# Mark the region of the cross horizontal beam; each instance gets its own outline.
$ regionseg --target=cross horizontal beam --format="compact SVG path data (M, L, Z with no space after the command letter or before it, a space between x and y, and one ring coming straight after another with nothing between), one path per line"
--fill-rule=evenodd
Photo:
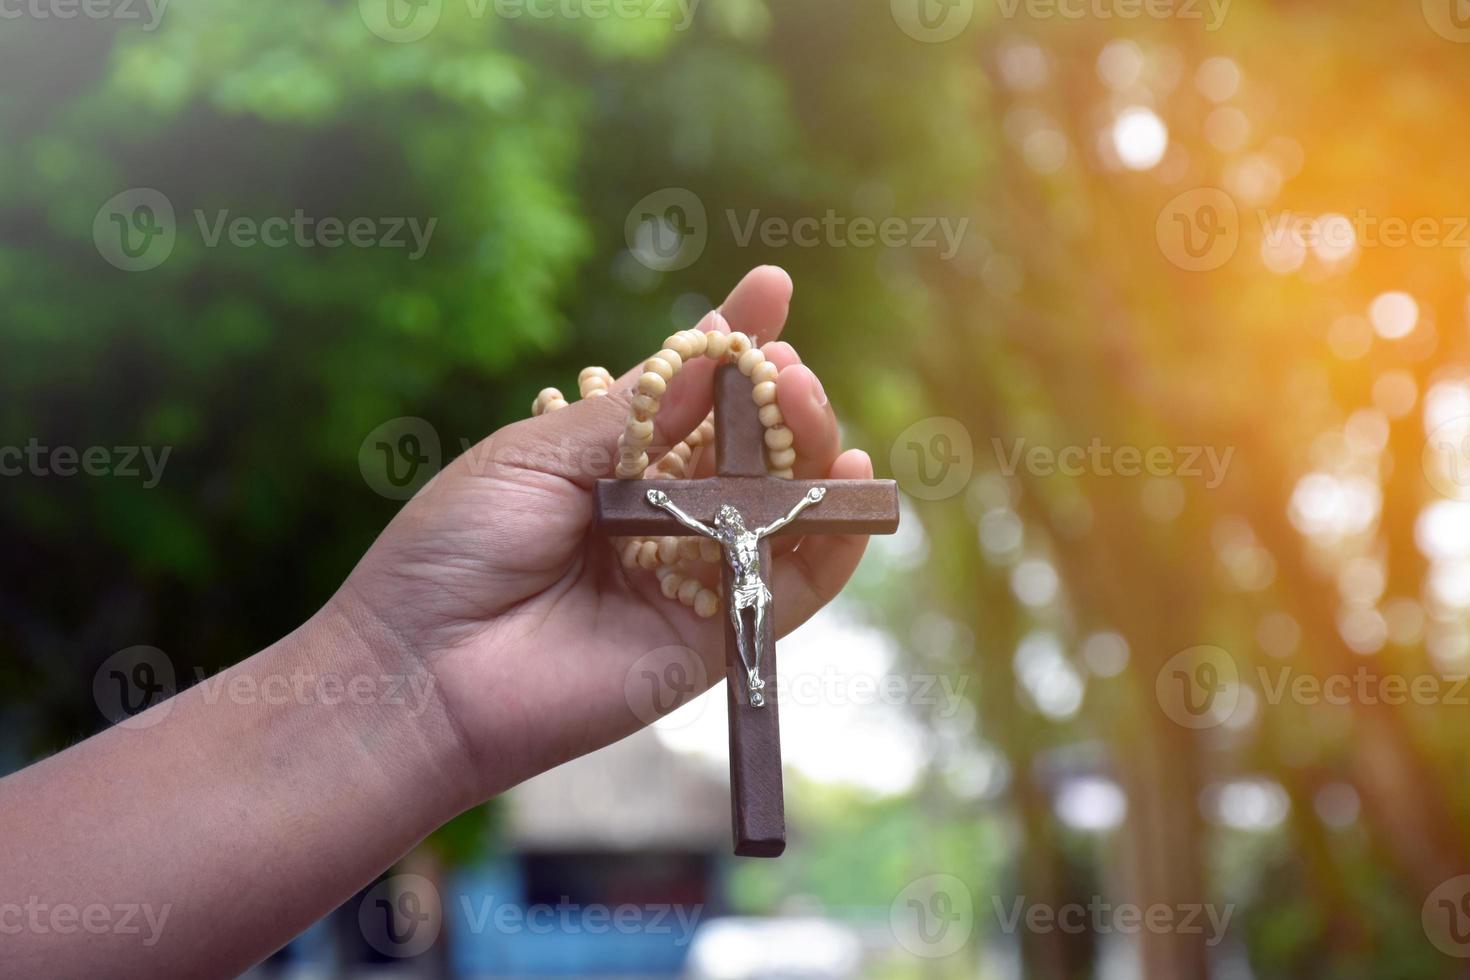
M645 495L652 486L667 492L675 504L696 519L712 525L717 508L725 503L736 507L749 527L763 526L787 514L809 488L822 487L828 491L820 504L809 508L776 534L894 534L899 518L897 485L891 480L776 481L766 477L723 477L694 480L635 481L606 479L597 481L595 492L596 524L606 534L618 536L685 535L689 534L670 515L649 503Z

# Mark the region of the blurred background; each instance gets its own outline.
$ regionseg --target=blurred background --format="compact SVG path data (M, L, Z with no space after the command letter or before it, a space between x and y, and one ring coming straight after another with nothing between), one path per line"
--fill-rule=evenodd
M1464 975L1470 951L1470 626L1470 205L1458 119L1470 88L1470 9L1460 0L338 0L0 0L0 773L22 767L266 646L318 609L416 485L588 363L620 370L702 315L753 265L780 263L797 282L787 337L821 376L855 444L905 491L902 533L878 541L842 599L781 645L790 848L778 862L730 857L722 690L638 736L544 776L446 826L377 883L258 969L259 976L1120 977L1443 977Z

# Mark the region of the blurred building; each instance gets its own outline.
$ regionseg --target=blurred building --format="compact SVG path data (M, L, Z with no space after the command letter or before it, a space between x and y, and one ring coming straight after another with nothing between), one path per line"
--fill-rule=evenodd
M466 976L671 976L683 971L695 930L720 911L719 861L730 845L727 779L707 764L668 750L653 730L644 730L614 745L539 776L508 794L510 851L507 857L452 874L449 892L463 907L448 910L450 954L455 973Z

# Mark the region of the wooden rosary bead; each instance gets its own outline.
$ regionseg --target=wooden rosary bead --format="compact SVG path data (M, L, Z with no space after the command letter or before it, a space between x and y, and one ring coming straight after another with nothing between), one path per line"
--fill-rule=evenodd
M777 403L773 402L760 407L758 414L759 419L763 427L769 428L783 424L784 417Z
M647 360L643 366L645 372L658 374L665 382L671 380L676 372L676 368L668 361L656 355Z
M705 352L705 356L711 359L722 360L728 349L730 335L719 331L709 331L705 333L707 343Z
M790 480L794 478L793 470L788 469L781 469L771 470L768 475L774 478Z
M684 459L670 452L665 454L659 461L658 465L660 469L676 479L682 479L686 474L687 464Z
M743 332L736 331L729 334L728 353L731 358L737 359L752 347L751 339Z
M737 367L743 375L750 376L757 366L765 363L764 355L759 348L751 347L739 356Z
M691 357L698 357L703 356L707 348L708 341L706 334L696 329L690 329L684 333L689 339L690 343Z
M677 594L679 601L687 606L692 606L701 587L699 580L691 578L685 580L678 589Z
M797 454L793 446L783 449L773 450L768 453L768 461L771 469L788 469L792 467L796 459Z
M638 567L638 557L641 551L642 542L638 538L626 539L622 546L621 557L621 562L624 567L630 569Z
M615 474L619 479L641 479L648 467L648 458L646 453L641 453L638 457L630 462L620 461L616 467Z
M768 360L762 360L750 373L751 380L758 384L764 382L775 382L779 373L779 368L772 362Z
M550 412L559 410L568 407L568 403L561 397L550 399L545 403L543 410L543 414Z
M702 618L711 618L719 612L720 602L718 595L707 588L701 588L695 597L694 606L695 612Z
M659 561L665 565L671 565L678 560L679 544L678 538L671 536L660 537L657 544Z
M643 394L637 394L632 401L632 409L635 419L640 421L649 420L658 412L660 405L659 399Z
M769 448L775 450L787 449L793 445L794 436L789 427L782 425L767 429L764 434L764 441Z
M650 570L655 569L658 565L658 544L651 540L646 540L641 543L638 559L638 563L642 568Z
M773 382L764 382L754 386L752 396L754 401L757 406L764 406L776 402L776 384Z
M700 555L699 542L699 538L689 537L684 537L679 539L679 558L686 560L698 560Z
M545 410L546 404L553 399L562 399L561 391L554 387L548 387L541 390L537 395L533 402L532 411L533 416L540 416Z
M638 393L657 399L663 395L667 387L667 381L658 374L653 372L645 372L638 380L637 387Z
M709 416L697 429L701 444L709 445L713 443L715 432L713 418Z
M669 574L661 576L660 586L662 594L667 598L672 600L677 598L678 592L686 580L684 576L669 568Z
M663 348L654 356L669 363L674 373L677 374L683 365L683 359L678 352L668 348Z
M650 419L639 420L633 419L628 422L625 429L625 434L629 443L637 443L645 445L650 442L654 431L654 422Z
M589 366L582 369L578 376L579 385L585 383L588 379L601 376L607 373L604 368L597 366Z
M677 353L683 361L688 361L692 355L693 345L686 336L681 333L677 333L665 339L664 347Z

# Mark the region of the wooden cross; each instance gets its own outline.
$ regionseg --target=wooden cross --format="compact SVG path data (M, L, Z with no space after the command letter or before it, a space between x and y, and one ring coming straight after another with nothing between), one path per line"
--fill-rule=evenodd
M735 506L750 527L763 526L788 513L809 489L821 486L828 491L820 504L809 508L776 534L889 534L897 530L899 516L896 484L890 480L785 481L766 475L763 430L752 396L753 383L730 364L717 369L714 391L717 477L698 480L598 480L595 493L596 525L609 536L656 536L689 534L672 516L649 503L646 494L649 489L661 489L689 515L710 525L722 503ZM768 630L761 660L766 706L754 708L745 694L746 672L739 654L739 637L724 611L734 852L741 856L778 857L785 849L785 833L774 628ZM772 563L769 537L760 542L761 575L768 588ZM732 571L723 562L724 602L729 602Z

